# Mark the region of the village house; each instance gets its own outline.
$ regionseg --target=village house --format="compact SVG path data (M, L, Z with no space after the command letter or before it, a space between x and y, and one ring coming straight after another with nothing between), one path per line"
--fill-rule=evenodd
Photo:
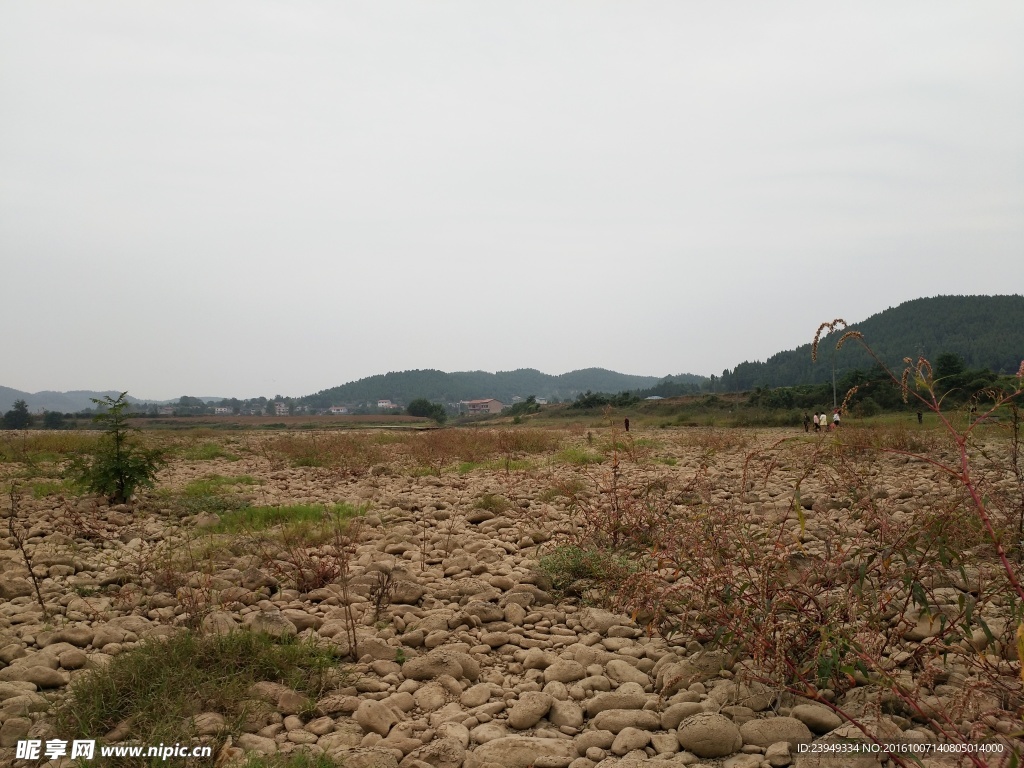
M505 408L504 404L495 399L475 399L477 400L463 401L460 404L465 412L471 415L482 414L495 414L499 413Z
M285 416L289 415L289 407L287 403L283 402L275 402L274 409L275 415L280 416Z
M330 406L327 410L328 413L334 415L343 415L349 413L349 409L345 406L340 406L336 405L334 406Z
M214 415L229 415L232 413L232 409L230 407L218 406L214 406Z
M383 410L388 410L398 408L391 400L387 399L379 399L377 402L377 408Z

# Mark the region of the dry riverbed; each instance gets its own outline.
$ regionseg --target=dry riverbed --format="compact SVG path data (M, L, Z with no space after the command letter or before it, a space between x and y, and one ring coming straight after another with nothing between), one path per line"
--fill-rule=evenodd
M153 641L189 631L209 636L248 630L308 640L333 649L343 671L312 695L280 682L256 682L245 695L255 703L239 721L216 709L192 712L185 733L215 748L218 765L243 765L254 754L315 753L349 767L470 768L689 766L875 766L886 759L800 752L847 737L915 745L947 742L1018 747L1022 727L1021 673L1015 636L1022 613L969 499L939 468L902 452L955 461L937 435L899 431L816 436L779 430L654 430L626 435L612 428L516 429L415 433L241 433L157 437L173 452L156 485L120 507L74 493L56 476L64 457L0 464L0 480L17 481L21 496L5 506L0 552L0 764L39 765L13 757L18 740L71 737L56 730L54 708L78 682ZM1013 528L1015 482L995 433L974 466L999 531ZM146 739L128 718L93 737L129 743ZM925 766L958 765L958 757L917 752Z

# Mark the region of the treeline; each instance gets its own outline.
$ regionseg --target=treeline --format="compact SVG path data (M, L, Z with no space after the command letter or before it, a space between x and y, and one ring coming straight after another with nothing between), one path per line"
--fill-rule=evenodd
M834 391L831 383L815 384L775 388L757 388L750 393L748 404L768 409L831 410L834 396L837 403L847 402L847 407L859 416L871 416L883 411L920 409L919 403L912 397L904 404L902 389L882 367L877 365L869 370L855 370L838 377ZM969 368L960 354L944 353L936 358L933 369L936 391L943 399L944 407L961 405L989 389L1011 389L1016 381L1010 377L1001 377L995 371L979 368Z
M554 376L532 369L522 369L492 373L481 371L447 373L433 369L396 372L373 376L332 388L298 399L299 403L316 408L325 408L335 404L373 402L385 398L397 403L406 403L422 398L434 402L449 403L482 398L493 398L509 405L515 398L531 394L549 401L571 401L582 392L618 392L654 387L659 384L659 378L624 374L598 368L590 368ZM668 380L701 383L705 378L687 373Z
M848 327L862 333L881 361L891 369L901 369L903 358L921 356L934 361L943 353L960 356L968 369L992 371L1001 375L1014 374L1024 356L1024 296L943 296L912 300ZM763 362L743 362L716 379L714 391L733 392L831 382L833 365L840 376L855 370L868 371L877 363L862 346L854 341L847 342L837 353L835 347L842 331L821 338L817 362L812 361L810 342L795 349L778 353ZM814 329L808 329L808 337L812 338Z

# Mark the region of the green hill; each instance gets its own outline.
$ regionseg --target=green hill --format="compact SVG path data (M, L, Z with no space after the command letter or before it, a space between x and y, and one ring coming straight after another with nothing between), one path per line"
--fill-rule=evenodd
M522 369L493 373L478 371L448 373L432 369L395 372L373 376L321 391L300 399L301 404L320 408L343 403L373 403L383 398L406 404L417 397L447 403L480 398L494 398L510 405L514 396L525 397L530 395L550 399L571 399L584 391L616 392L653 387L663 379L656 377L629 375L598 368L590 368L554 376L532 369ZM698 385L706 379L689 373L674 378L681 380L693 379Z
M921 355L934 362L939 355L946 352L960 355L969 369L986 368L1001 374L1014 374L1024 358L1024 295L1000 296L942 296L912 300L851 325L847 329L860 331L882 361L894 370L902 370L904 358ZM778 353L763 362L743 362L723 376L716 388L725 391L742 391L762 387L780 387L825 382L831 379L832 355L841 333L831 334L820 341L818 363L811 361L811 341L815 328L808 328L808 343L795 349ZM848 342L835 355L836 372L871 369L876 363L858 343Z

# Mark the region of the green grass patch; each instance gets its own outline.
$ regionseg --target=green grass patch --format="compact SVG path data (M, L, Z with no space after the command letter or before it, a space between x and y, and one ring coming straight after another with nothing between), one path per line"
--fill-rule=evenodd
M73 489L71 485L63 480L40 480L31 483L31 492L33 497L37 499L66 493L70 493Z
M260 531L279 526L287 527L290 534L300 534L306 528L314 528L322 524L344 521L365 514L366 508L345 503L339 503L330 506L302 504L275 506L245 507L221 513L221 523L209 530L214 533L231 533Z
M474 507L490 511L499 514L504 512L509 509L512 505L505 497L499 494L485 493L474 502Z
M216 442L209 441L187 446L181 450L181 455L185 460L194 461L200 461L213 460L222 458L231 461L237 461L241 457L228 451L224 446Z
M560 451L557 455L558 460L562 462L578 466L584 466L594 464L598 464L603 461L603 457L596 453L582 448L574 447L569 447Z
M279 641L265 635L246 632L206 636L184 631L166 639L149 641L116 657L105 666L76 679L54 713L55 730L63 739L96 738L128 720L131 724L129 738L138 744L188 744L195 736L190 717L201 712L213 711L224 715L228 731L238 734L246 717L269 706L248 698L248 689L259 681L281 683L309 697L312 702L345 679L337 657L329 648L294 639ZM188 760L135 759L105 764L119 766L185 766Z
M626 556L598 548L587 548L568 544L558 546L550 553L540 558L539 566L551 579L553 588L563 592L574 591L582 581L587 586L595 586L606 589L612 589L626 577L637 570L637 565Z

